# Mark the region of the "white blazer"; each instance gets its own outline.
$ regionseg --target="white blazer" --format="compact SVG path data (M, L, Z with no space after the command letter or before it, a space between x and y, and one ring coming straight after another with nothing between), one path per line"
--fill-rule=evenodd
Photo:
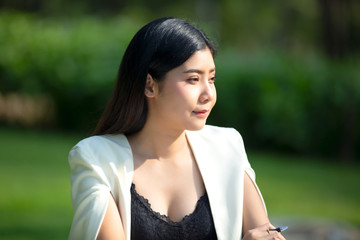
M107 208L110 191L113 196L119 209L124 227L126 239L130 240L131 214L131 197L130 190L133 174L133 158L131 148L125 134L107 135L89 137L79 142L70 152L69 161L71 172L71 192L74 214L69 239L96 239ZM248 161L241 136L235 129L206 126L200 131L186 131L186 135L191 147L203 179L208 196L218 239L223 240L241 239L242 231L244 174L246 171L255 184L255 174Z

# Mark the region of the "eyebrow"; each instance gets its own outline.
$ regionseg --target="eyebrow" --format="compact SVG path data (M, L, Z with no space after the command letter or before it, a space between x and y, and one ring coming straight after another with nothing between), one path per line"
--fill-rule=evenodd
M190 69L183 72L184 73L194 73L203 74L204 72L200 70L196 69ZM215 68L213 68L208 72L211 73L215 71Z

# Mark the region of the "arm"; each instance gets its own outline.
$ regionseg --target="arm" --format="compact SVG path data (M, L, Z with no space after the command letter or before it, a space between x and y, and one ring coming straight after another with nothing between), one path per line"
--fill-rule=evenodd
M97 237L97 240L110 240L114 239L121 240L125 240L125 235L121 218L117 207L115 201L110 193L111 197L110 196L109 200L106 212L100 228L100 230Z
M278 239L285 240L285 238L279 233L275 231L269 232L267 230L274 227L270 224L263 202L253 182L245 171L244 182L244 190L243 223L243 240L268 239Z
M243 232L247 232L249 230L269 222L264 205L260 196L253 182L245 171L244 178L244 195L243 218Z

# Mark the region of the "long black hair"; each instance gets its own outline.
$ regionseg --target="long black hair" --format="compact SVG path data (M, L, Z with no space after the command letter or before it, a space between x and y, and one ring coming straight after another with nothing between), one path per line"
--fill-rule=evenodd
M93 135L111 134L120 133L130 134L140 131L143 127L146 120L148 109L146 98L144 92L148 73L158 82L162 81L166 73L182 64L193 55L196 51L209 48L214 58L216 50L213 43L209 39L204 32L192 25L181 19L175 18L160 18L149 23L140 29L135 35L129 44L121 62L115 87L112 96L99 121Z

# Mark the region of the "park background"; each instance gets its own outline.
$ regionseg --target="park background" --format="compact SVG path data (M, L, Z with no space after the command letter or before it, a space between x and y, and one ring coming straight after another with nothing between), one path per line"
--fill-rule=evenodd
M257 180L267 204L269 216L280 224L295 227L304 222L331 222L333 227L360 228L360 222L360 43L360 2L355 0L288 0L265 1L253 0L204 0L162 1L80 0L76 1L64 0L1 0L0 5L0 190L0 239L66 239L72 219L69 172L67 155L72 146L85 137L89 136L110 95L122 55L131 38L140 27L153 19L165 16L185 18L205 30L218 47L216 60L218 101L207 123L236 128L243 136L249 159L257 174Z

